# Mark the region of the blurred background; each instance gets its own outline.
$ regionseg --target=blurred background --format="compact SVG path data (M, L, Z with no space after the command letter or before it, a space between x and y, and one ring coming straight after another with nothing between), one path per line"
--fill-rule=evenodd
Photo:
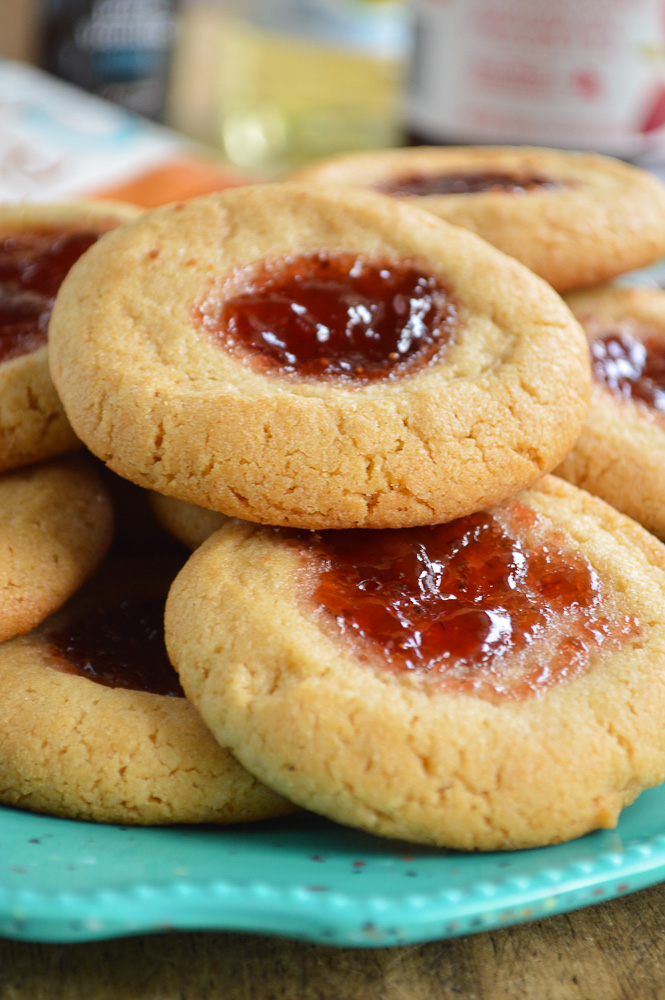
M0 69L10 61L37 68L131 112L172 129L238 172L237 177L262 179L278 176L306 161L349 150L363 150L412 143L530 143L608 152L659 169L665 157L665 11L662 0L481 0L0 0ZM0 111L11 104L14 81L0 72Z
M394 145L403 141L404 129L401 103L410 37L409 20L404 0L114 0L0 0L0 57L25 60L131 110L161 122L214 149L240 169L272 175L310 159L346 149L360 149Z

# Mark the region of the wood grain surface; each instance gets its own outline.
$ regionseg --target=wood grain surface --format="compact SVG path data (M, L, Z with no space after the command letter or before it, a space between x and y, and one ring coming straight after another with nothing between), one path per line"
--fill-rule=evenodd
M258 936L220 933L169 934L73 945L42 945L0 940L0 1000L280 1000L543 1000L658 1000L665 997L665 886L658 886L633 895L565 915L497 931L423 945L370 950L339 949Z

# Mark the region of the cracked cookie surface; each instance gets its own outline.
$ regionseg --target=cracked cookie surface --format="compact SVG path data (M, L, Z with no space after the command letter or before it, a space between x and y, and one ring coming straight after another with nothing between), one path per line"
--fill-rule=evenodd
M291 175L291 180L301 183L342 184L380 190L417 204L451 223L470 229L532 269L559 291L601 283L625 272L650 264L665 253L665 186L652 174L612 158L593 154L527 147L417 147L341 155L304 167Z
M264 787L215 741L192 706L182 697L174 695L178 680L159 649L161 630L152 629L152 602L162 598L176 567L168 560L115 559L105 565L99 575L59 612L30 633L0 644L0 800L7 804L54 815L103 822L135 824L214 823L226 824L256 820L294 811L295 807ZM124 623L121 633L130 628L132 649L124 648L116 626L119 612ZM142 630L130 625L134 601L145 623Z
M187 693L215 735L259 778L302 806L373 833L459 849L513 849L554 843L614 824L622 807L665 776L665 714L663 598L665 594L665 549L653 536L599 499L553 476L493 511L499 519L515 502L531 539L510 562L510 575L532 564L539 601L527 596L526 609L538 613L579 573L569 606L530 633L533 642L501 652L502 592L491 616L496 627L483 641L500 653L485 656L482 648L475 664L444 657L436 667L404 666L400 650L389 643L379 652L353 625L330 601L304 536L232 521L211 537L190 558L172 585L166 608L166 644ZM480 586L490 588L509 570L482 550L476 564ZM348 600L353 614L378 592L363 569L360 590ZM462 590L475 557L468 538L461 559ZM445 560L434 561L421 579L430 587L445 570ZM425 633L423 625L404 633L403 648L414 650ZM595 602L589 618L575 618L591 591ZM478 603L471 592L463 614L478 615ZM370 629L385 619L381 610L370 613ZM399 546L410 531L360 535L392 534ZM411 604L411 597L400 605L400 621ZM457 610L445 625L455 631ZM420 541L428 529L410 529Z
M92 451L122 476L157 492L246 520L304 527L397 527L451 519L499 500L532 483L558 463L578 434L586 411L589 386L588 346L581 330L559 298L541 280L470 233L449 226L429 214L373 193L269 184L232 190L156 210L107 237L69 272L56 301L50 331L51 372L74 430ZM261 299L262 287L256 276L321 258L336 265L348 257L377 272L406 266L433 283L455 317L443 335L436 324L428 358L404 368L370 380L303 375L243 349L205 326L250 287Z
M557 469L557 474L597 495L642 524L661 538L665 538L665 293L658 288L605 286L568 295L567 301L585 328L590 341L596 375L592 381L591 404L585 425L574 447Z
M81 202L55 204L5 204L0 206L0 385L0 472L18 468L27 464L80 448L81 444L71 428L50 378L47 359L46 326L55 291L53 269L56 256L48 238L53 233L53 243L57 243L57 237L79 234L92 239L140 213L134 207L110 202ZM29 243L22 249L10 245L14 239L27 238ZM64 248L69 260L75 255L71 248ZM36 245L31 247L29 241L32 236Z

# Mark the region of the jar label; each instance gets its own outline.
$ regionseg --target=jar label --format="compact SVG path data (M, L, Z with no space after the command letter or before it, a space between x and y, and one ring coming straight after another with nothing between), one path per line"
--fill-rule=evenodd
M662 0L546 0L413 0L415 38L407 100L408 127L432 141L524 142L594 149L618 155L635 155L653 148L665 135L665 7Z

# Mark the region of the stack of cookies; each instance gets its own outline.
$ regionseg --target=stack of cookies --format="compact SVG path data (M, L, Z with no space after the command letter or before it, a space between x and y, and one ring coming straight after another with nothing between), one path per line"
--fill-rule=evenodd
M326 163L286 182L241 188L158 209L126 222L97 240L72 267L58 292L49 327L50 374L76 438L119 477L153 492L159 515L194 551L176 575L166 601L165 644L183 690L120 690L111 671L40 670L72 685L73 722L57 728L41 715L39 728L57 729L62 760L67 729L84 732L87 758L92 759L89 722L110 745L121 792L106 798L44 793L57 767L21 779L21 747L34 736L34 720L6 752L0 746L0 792L6 801L66 814L111 819L155 822L257 817L301 807L377 834L446 847L489 850L546 845L610 825L641 790L665 780L665 548L654 535L602 499L550 472L559 469L575 483L588 473L589 400L615 391L608 378L597 390L585 330L558 292L610 279L665 254L665 189L647 174L603 158L529 150L404 150L375 155L375 172ZM234 813L220 788L234 784L212 766L189 781L218 812L176 809L143 766L141 782L127 783L144 737L186 786L198 739L234 766L261 801ZM191 740L189 765L174 752L164 703L180 704L201 729ZM655 393L629 390L620 358L617 401L660 432ZM149 717L123 759L120 716L136 718L140 701ZM573 309L599 317L593 336L616 361L618 348L593 304ZM110 589L120 594L129 574L125 568ZM35 632L12 645L22 657ZM60 625L46 625L52 648Z
M122 823L236 822L293 812L294 806L263 786L216 742L184 695L163 644L163 610L167 589L185 557L152 530L138 498L88 454L68 455L84 447L70 426L48 373L47 326L57 290L72 264L108 231L139 215L129 205L81 204L0 207L0 380L0 569L2 600L0 607L0 801L55 815Z
M607 283L625 272L648 265L663 254L663 185L652 176L606 157L530 148L419 148L337 156L301 169L292 179L302 182L353 186L381 191L421 207L454 224L469 228L546 279L565 298L590 340L593 374L590 409L583 433L556 473L597 495L665 539L665 395L665 293L659 288L621 286Z

